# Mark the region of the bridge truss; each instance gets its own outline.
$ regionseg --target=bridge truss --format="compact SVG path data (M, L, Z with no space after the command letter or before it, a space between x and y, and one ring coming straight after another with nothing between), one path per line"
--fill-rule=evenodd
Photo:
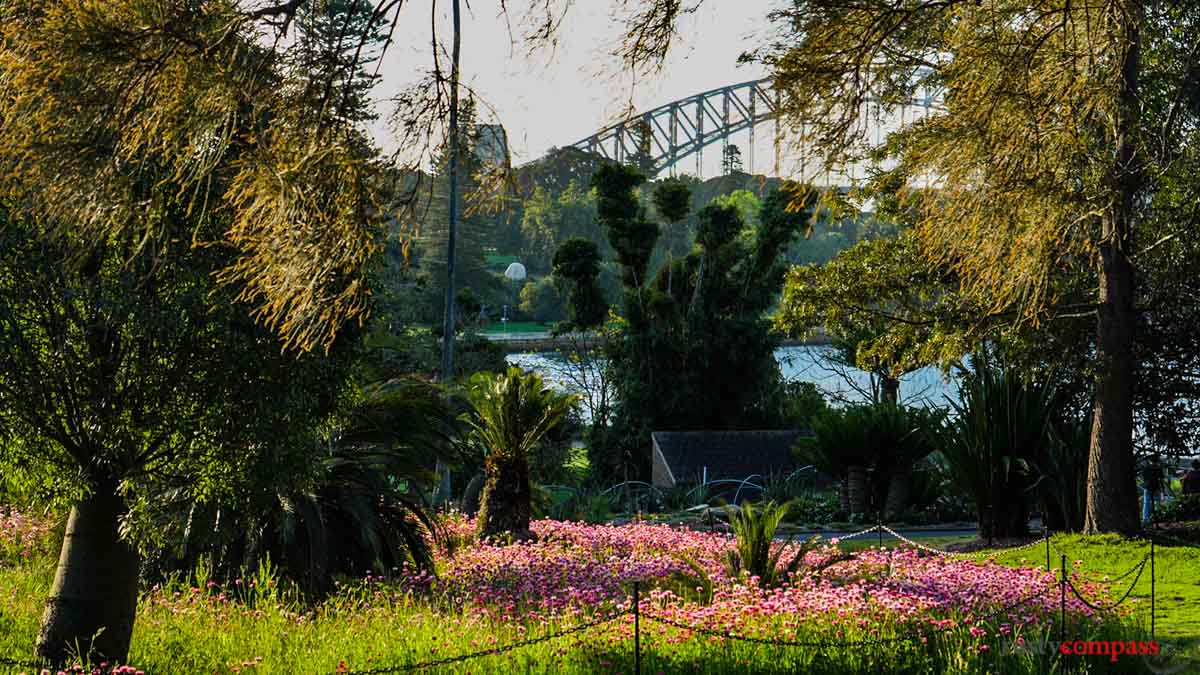
M773 175L780 175L782 136L778 118L779 94L771 88L771 79L757 79L714 89L671 102L648 111L637 113L569 146L619 162L639 165L652 177L666 171L674 173L682 160L694 155L696 162L696 176L703 176L703 148L721 142L723 154L731 136L746 131L749 135L748 169L754 173L755 128L768 122L772 122ZM929 113L935 106L933 98L927 95L913 100L898 110L900 123ZM874 130L876 137L890 123L863 111L863 133L869 134Z

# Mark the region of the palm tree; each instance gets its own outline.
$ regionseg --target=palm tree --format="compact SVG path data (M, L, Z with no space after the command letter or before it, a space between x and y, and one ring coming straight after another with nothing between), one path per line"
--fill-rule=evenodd
M487 450L485 462L485 478L479 514L479 535L485 537L509 532L519 538L528 537L531 514L531 489L528 455L543 436L561 422L577 400L577 396L558 393L545 386L541 377L534 373L525 374L518 368L512 367L505 374L477 373L469 381L468 398L474 408L474 414L467 419L478 439Z
M814 437L800 439L797 444L796 452L800 458L816 466L821 470L842 480L841 499L843 508L853 517L862 517L866 515L869 501L867 479L867 470L874 462L878 453L878 446L871 434L870 420L872 409L871 404L849 405L842 409L831 409L823 411L811 420Z

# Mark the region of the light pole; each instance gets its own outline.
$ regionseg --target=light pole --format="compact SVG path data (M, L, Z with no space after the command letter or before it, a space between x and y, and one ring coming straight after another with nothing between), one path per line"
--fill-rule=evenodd
M450 154L448 170L449 190L447 254L447 281L444 308L441 382L449 382L453 377L453 367L455 328L454 304L455 300L455 262L458 212L458 187L457 183L459 140L458 117L458 91L461 33L460 0L452 0L453 38L450 84L449 149ZM440 481L433 500L438 504L450 499L451 486L449 468L439 460L434 467Z

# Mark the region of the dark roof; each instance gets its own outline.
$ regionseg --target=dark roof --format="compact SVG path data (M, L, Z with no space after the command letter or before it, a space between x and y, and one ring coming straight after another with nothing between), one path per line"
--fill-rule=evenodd
M804 465L790 450L798 437L813 435L807 430L766 430L762 431L708 431L652 432L652 440L660 450L676 481L680 483L698 483L706 466L709 479L743 479L753 474L768 476L773 472L790 471Z

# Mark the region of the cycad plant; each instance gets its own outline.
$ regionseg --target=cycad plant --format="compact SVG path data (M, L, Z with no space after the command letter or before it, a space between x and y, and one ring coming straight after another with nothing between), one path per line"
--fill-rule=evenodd
M798 440L795 452L802 460L812 464L823 472L842 480L841 498L843 508L853 517L862 517L868 512L868 499L867 471L876 456L877 446L872 439L868 423L873 405L868 404L851 405L838 409L830 409L822 412L812 419L813 437Z
M878 511L886 495L886 510L893 515L899 513L906 504L913 467L936 450L940 420L944 417L940 411L906 407L889 402L854 404L820 413L812 421L814 436L798 442L796 452L801 458L829 474L844 479L844 506L854 518L867 516L873 504ZM868 471L873 471L875 479L868 481Z
M795 548L790 558L784 564L783 557L792 543L792 538L776 543L775 538L778 527L790 508L790 503L778 504L772 500L759 507L748 501L739 507L726 507L731 528L736 540L734 549L728 552L726 558L727 573L732 577L738 577L744 574L757 577L763 587L777 587L787 582L802 570L813 573L848 557L847 555L835 555L814 566L805 566L805 556L816 547L817 536L812 537Z
M332 589L335 576L387 572L405 563L432 569L431 542L438 535L421 496L421 487L431 484L431 468L437 458L452 460L454 439L460 428L452 408L438 388L421 382L397 380L365 387L359 402L349 411L344 424L313 450L309 478L301 485L287 486L253 500L250 508L171 500L183 491L169 489L158 496L153 527L164 539L182 542L177 549L152 551L146 572L153 576L175 570L190 571L202 557L211 561L213 575L227 579L253 572L268 557L277 563L281 574L310 594L320 595Z
M875 441L878 445L875 468L881 485L886 484L885 517L896 518L908 504L914 468L938 448L940 426L945 416L943 411L919 407L904 407L894 403L885 402L874 406L871 429Z
M474 409L466 418L479 442L486 448L485 479L478 518L479 535L483 537L506 534L521 538L530 536L529 524L532 513L532 496L528 455L539 440L562 421L574 405L578 397L557 392L546 386L540 376L512 367L505 374L479 373L470 379L467 396Z

